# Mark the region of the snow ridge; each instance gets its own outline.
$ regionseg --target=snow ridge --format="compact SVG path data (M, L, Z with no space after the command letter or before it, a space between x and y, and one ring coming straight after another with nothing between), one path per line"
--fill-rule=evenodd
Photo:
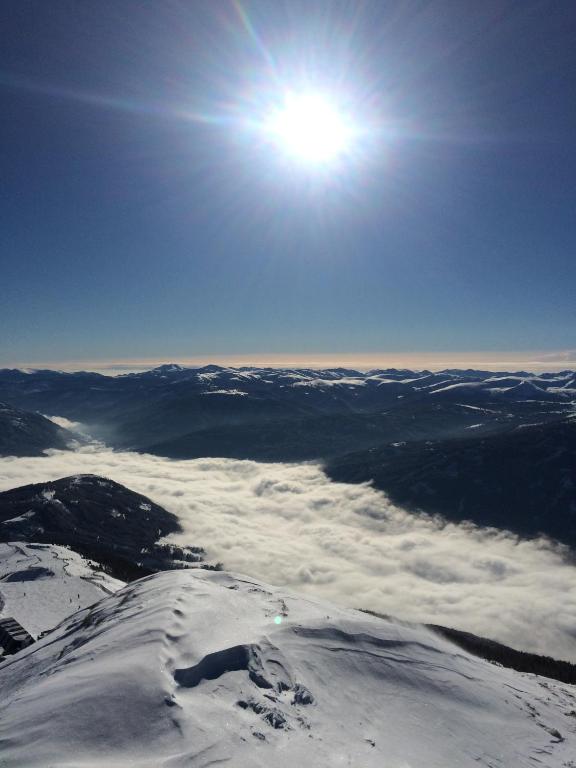
M569 768L576 744L576 693L571 686L505 669L469 655L424 627L389 621L299 596L228 572L167 571L133 583L89 609L77 613L51 633L0 666L0 738L3 766L109 768L144 768L229 765L238 768L359 766L366 768L475 768L479 766Z

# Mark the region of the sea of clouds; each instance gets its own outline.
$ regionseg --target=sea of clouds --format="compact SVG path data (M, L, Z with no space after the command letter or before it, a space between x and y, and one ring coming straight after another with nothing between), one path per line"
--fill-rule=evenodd
M145 495L178 516L184 532L170 538L176 542L205 547L211 561L221 561L226 568L353 607L367 608L408 620L431 622L468 630L523 649L576 661L576 568L561 547L542 541L522 541L507 533L479 529L467 524L445 524L426 516L414 515L392 504L384 494L366 485L349 485L330 481L317 464L271 464L215 458L180 461L128 452L115 452L101 445L92 444L73 451L51 451L45 457L0 459L0 490L80 473L101 474Z

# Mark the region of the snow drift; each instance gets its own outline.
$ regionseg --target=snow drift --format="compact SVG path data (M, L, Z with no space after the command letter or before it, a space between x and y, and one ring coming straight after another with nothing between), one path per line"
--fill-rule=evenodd
M66 620L45 638L0 665L0 760L5 767L144 768L228 765L235 768L289 766L386 768L568 767L576 749L576 692L570 686L501 668L465 653L423 627L384 620L289 593L240 576L195 570L164 572L135 582Z

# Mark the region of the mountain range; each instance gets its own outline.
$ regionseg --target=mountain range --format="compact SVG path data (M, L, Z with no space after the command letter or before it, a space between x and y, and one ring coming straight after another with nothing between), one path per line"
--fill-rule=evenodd
M334 480L372 483L401 505L449 519L505 528L523 536L546 535L572 547L576 546L576 378L574 371L536 374L452 369L438 372L389 369L364 372L344 369L225 368L213 365L190 369L171 363L146 372L115 376L79 372L0 370L0 398L12 407L83 422L90 433L116 449L138 451L171 458L224 457L265 461L320 461ZM56 438L65 442L66 434L55 430ZM37 413L19 419L42 419ZM23 450L17 438L13 453ZM29 448L31 454L39 450L36 443ZM11 438L4 438L4 452Z

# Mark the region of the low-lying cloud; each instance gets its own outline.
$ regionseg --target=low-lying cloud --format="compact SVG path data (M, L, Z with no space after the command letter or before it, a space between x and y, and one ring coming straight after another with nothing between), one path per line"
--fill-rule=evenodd
M270 464L223 459L170 460L148 455L116 452L93 444L73 452L54 451L42 458L0 458L0 490L79 473L101 474L146 495L178 516L184 532L172 538L181 543L204 546L211 560L221 561L227 568L353 607L367 608L409 620L432 622L469 630L527 650L576 660L576 568L567 560L562 549L542 541L521 541L507 533L482 530L469 525L443 524L428 517L414 515L392 504L384 494L365 485L347 485L330 481L318 465Z

